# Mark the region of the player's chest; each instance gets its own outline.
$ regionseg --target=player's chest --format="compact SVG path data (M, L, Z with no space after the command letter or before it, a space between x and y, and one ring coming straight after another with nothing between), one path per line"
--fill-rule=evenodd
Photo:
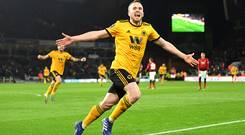
M145 28L139 28L135 27L137 28L127 27L129 28L125 27L127 28L122 28L120 34L119 33L120 38L124 38L122 39L127 40L131 42L131 43L140 44L142 42L147 41L149 35L149 31Z
M55 61L62 63L64 63L66 60L66 56L63 54L57 54L55 58Z

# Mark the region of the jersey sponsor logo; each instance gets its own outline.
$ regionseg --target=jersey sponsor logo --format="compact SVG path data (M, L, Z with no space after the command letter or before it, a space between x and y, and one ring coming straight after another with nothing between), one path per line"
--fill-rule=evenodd
M141 47L137 45L132 45L128 46L131 47L129 48L135 50L140 51Z
M59 62L64 62L64 59L62 58L58 58Z
M139 37L141 38L134 36L136 37L130 36L129 35L131 43L134 44L141 44L142 40L142 37Z
M129 45L130 49L136 50L139 51L141 50L141 47L138 45L140 45L142 41L142 37L139 37L141 38L134 36L136 37L130 36L129 37L132 44Z

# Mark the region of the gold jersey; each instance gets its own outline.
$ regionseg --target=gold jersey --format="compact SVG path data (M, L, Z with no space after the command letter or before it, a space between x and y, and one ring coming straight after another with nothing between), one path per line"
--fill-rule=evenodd
M101 75L105 75L107 71L106 67L102 65L101 64L98 68L98 74Z
M234 75L238 74L238 68L236 66L232 66L231 70L231 74Z
M130 73L135 79L137 74L140 67L141 61L143 57L145 50L147 42L148 41L152 41L156 40L160 38L160 36L154 29L151 25L151 24L143 22L140 26L135 26L132 24L127 20L120 20L122 21L118 21L110 27L105 29L111 37L115 37L115 48L116 48L115 52L116 54L111 66L111 69L123 69Z
M56 71L57 72L61 75L63 75L64 69L65 67L65 63L67 59L68 61L71 57L72 56L68 53L63 51L63 52L56 50L55 51L51 51L48 55L51 59L52 57L52 61L51 68L50 72Z
M49 76L49 70L50 69L46 68L44 70L44 76Z
M166 74L166 70L167 70L166 66L160 66L158 71L160 75Z

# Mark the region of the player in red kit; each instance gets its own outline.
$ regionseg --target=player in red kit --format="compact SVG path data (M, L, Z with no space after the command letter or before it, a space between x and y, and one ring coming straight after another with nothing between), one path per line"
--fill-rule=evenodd
M149 86L150 89L155 89L156 88L155 83L156 68L156 64L154 62L152 58L149 58L149 63L147 64L147 68L146 69L149 73L149 77L150 81Z
M201 58L198 59L199 64L198 65L198 69L199 83L199 87L200 91L202 89L202 85L201 81L203 78L204 82L204 89L206 89L207 85L206 80L207 76L207 72L209 68L209 61L206 57L205 59L205 54L203 51L201 54Z

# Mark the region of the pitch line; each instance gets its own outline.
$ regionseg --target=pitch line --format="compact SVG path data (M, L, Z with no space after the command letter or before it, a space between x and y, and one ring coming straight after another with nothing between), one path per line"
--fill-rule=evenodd
M146 135L160 135L179 132L189 131L197 129L201 129L206 128L219 126L226 125L234 124L238 123L242 123L245 122L245 120L237 120L235 121L225 122L212 124L200 126L187 128L179 129L175 130L171 130L162 132L155 133L145 134Z

